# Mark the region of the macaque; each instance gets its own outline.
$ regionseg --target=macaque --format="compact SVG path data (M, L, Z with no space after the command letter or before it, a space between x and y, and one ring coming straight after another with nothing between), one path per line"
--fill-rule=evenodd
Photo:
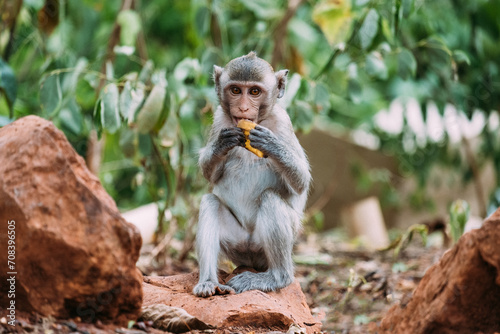
M203 196L200 208L196 245L200 271L199 283L193 289L194 295L203 297L234 292L239 293L249 290L274 291L288 286L294 280L294 266L292 258L293 243L301 227L301 221L311 179L308 160L294 133L291 121L286 111L276 101L284 95L288 70L274 71L270 64L258 57L254 51L246 55L232 60L223 68L214 65L214 76L215 86L220 104L214 114L214 119L207 145L200 151L199 164L204 176L212 185L212 192ZM254 268L258 273L246 271L235 276L224 285L218 282L218 259L220 254L224 255L236 265ZM251 146L262 153L262 158L245 148L246 137L243 129L237 126L242 119L256 123L254 130L246 130Z

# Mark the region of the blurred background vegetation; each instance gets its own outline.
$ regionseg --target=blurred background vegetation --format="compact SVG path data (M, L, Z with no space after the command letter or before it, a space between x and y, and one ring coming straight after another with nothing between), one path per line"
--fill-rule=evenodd
M318 124L327 124L352 140L396 157L399 175L416 177L418 186L408 199L397 195L389 175L353 168L353 172L365 188L381 182L387 190L390 204L408 200L415 209L433 210L433 197L426 189L431 168L437 166L460 173L462 182L475 184L480 217L500 206L500 124L498 111L500 104L500 2L484 0L398 0L386 1L364 0L194 0L188 1L0 0L0 127L26 115L34 114L53 121L65 134L122 209L126 209L152 202L159 203L160 235L175 221L178 237L192 239L199 197L209 189L197 166L197 152L203 145L217 101L211 78L212 68L254 50L277 69L288 68L290 72L284 103L297 131L307 134ZM486 164L493 165L495 179L488 183L495 190L487 197L479 175ZM316 223L323 218L313 213Z

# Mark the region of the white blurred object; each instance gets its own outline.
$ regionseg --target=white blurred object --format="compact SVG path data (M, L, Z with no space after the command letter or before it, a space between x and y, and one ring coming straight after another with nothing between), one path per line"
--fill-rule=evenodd
M138 227L142 237L143 243L144 244L152 243L154 234L157 226L158 220L158 207L156 203L152 203L145 205L126 212L122 214L123 218L137 227Z
M464 230L464 234L474 229L476 229L481 228L483 223L483 219L477 216L473 216L471 215L465 225Z
M359 201L352 205L343 209L341 214L343 222L349 232L351 237L359 237L367 248L373 250L385 248L389 245L389 240L382 213L379 201L377 197L372 196L360 201Z

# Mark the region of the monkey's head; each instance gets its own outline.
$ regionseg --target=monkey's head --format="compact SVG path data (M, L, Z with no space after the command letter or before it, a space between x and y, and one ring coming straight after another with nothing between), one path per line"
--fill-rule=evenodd
M283 70L275 72L270 64L257 56L255 52L250 52L249 54L232 60L223 68L214 65L214 79L220 103L224 111L232 120L235 125L242 119L246 119L258 123L264 119L273 108L276 102L277 98L281 98L284 94L287 74L289 70Z

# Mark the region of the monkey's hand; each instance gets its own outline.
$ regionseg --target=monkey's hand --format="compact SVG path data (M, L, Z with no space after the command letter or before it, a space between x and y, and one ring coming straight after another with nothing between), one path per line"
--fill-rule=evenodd
M231 149L237 146L241 146L244 147L246 139L243 130L237 127L232 127L230 128L226 128L221 130L217 140L214 144L214 155L221 157L225 156Z
M209 297L215 295L219 295L228 294L235 291L234 290L234 289L229 286L209 281L205 281L207 282L201 282L196 285L193 290L193 294L199 297Z
M272 131L265 127L257 125L254 129L250 131L249 139L252 146L257 149L263 152L265 156L277 157L282 153L284 149L287 149L285 145L283 145L279 139Z
M272 159L278 171L282 178L291 189L300 194L307 190L310 178L309 166L298 141L293 133L287 137L277 135L267 128L262 126L257 125L250 133L249 137L251 145L265 154L263 155Z

